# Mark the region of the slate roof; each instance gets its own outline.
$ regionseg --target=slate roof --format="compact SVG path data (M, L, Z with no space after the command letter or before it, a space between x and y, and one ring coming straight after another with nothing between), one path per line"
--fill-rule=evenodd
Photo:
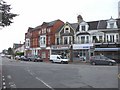
M93 21L91 22L87 22L89 26L88 30L96 30L97 28L98 22L100 21Z
M117 25L119 29L120 27L120 17L119 19L115 19L117 20Z
M106 29L107 25L107 21L105 20L101 20L98 22L97 29Z

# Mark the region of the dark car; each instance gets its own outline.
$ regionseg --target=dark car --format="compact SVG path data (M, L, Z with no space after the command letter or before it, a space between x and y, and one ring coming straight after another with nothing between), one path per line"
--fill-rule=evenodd
M95 65L115 65L116 63L116 61L102 55L95 55L97 56L92 56L90 59L90 64Z
M27 57L29 61L38 62L43 62L43 60L38 56L30 56L28 57Z

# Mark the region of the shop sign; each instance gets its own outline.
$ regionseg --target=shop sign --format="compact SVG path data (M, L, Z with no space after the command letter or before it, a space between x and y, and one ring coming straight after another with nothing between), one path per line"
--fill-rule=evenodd
M56 49L60 49L58 50L63 49L69 49L69 45L55 45L50 48L53 49L55 50Z
M89 49L94 46L93 45L93 44L74 44L73 47L73 49Z

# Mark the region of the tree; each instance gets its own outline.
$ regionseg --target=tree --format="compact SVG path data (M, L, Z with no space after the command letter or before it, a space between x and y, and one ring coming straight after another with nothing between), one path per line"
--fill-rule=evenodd
M7 26L8 26L12 23L14 23L12 21L14 17L18 16L18 14L9 13L11 12L9 11L13 8L9 7L12 5L9 5L5 2L2 0L0 2L0 26L4 27Z
M10 46L8 49L8 53L9 55L13 55L14 53L12 48Z

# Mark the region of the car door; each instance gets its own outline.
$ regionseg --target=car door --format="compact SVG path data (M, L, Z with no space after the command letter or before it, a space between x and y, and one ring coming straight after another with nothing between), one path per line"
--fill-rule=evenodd
M101 63L100 60L100 56L96 56L95 58L95 62L96 64L100 64Z
M107 65L108 63L107 58L105 56L101 56L101 62L102 60L101 64Z

